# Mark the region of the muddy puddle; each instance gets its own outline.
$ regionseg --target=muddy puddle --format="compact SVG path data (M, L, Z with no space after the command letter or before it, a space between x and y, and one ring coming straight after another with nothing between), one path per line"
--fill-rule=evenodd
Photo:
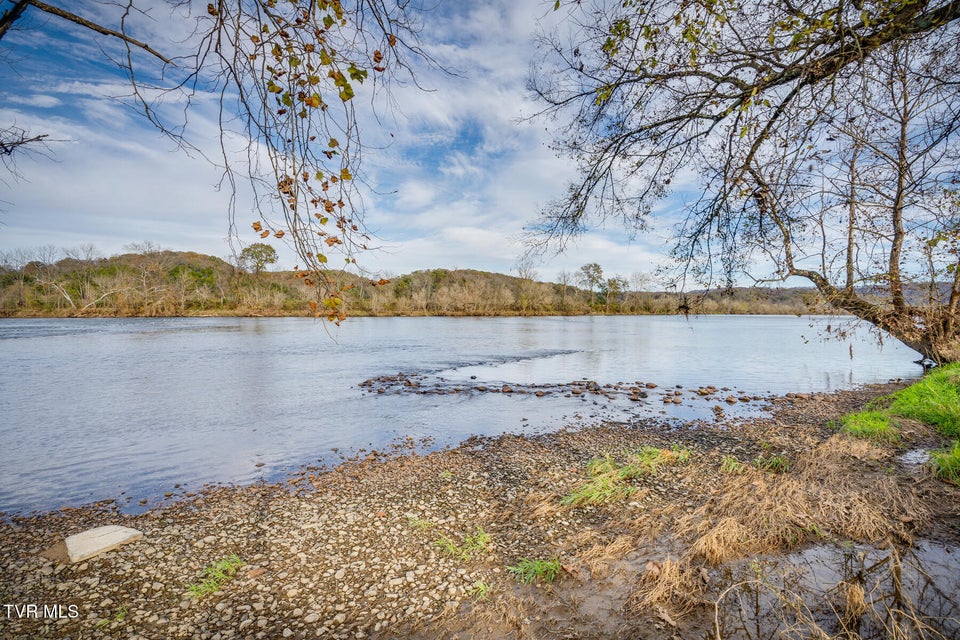
M754 639L842 637L863 639L910 638L960 638L960 572L957 568L960 553L959 548L922 540L912 548L879 548L854 544L820 545L782 557L760 557L745 561L723 571L722 582L729 585L716 594L713 637Z

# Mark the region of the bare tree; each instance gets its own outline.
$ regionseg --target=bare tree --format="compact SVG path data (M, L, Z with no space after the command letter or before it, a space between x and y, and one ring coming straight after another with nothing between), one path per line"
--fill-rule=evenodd
M622 218L631 229L643 228L655 202L669 194L673 180L698 178L704 196L687 207L674 252L684 274L704 283L730 284L744 271L759 280L805 277L831 305L887 331L928 358L941 362L960 360L957 314L957 248L956 139L960 117L959 2L918 0L725 2L634 0L621 3L568 4L567 32L543 37L544 62L534 68L530 84L546 105L544 112L561 120L557 145L579 160L583 177L544 213L541 229L545 237L560 241L584 229L591 216ZM922 281L928 293L919 305L915 287Z

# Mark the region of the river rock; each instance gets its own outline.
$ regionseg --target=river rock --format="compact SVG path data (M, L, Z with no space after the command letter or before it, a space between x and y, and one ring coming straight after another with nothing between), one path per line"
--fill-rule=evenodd
M65 541L68 556L71 563L76 563L96 556L128 543L141 539L144 535L141 531L127 527L115 525L108 525L92 529L67 537Z

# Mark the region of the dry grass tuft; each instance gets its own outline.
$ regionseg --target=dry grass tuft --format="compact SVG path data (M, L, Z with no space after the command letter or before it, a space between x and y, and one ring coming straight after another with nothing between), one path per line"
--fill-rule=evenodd
M742 475L723 475L724 485L719 492L694 512L680 518L677 523L678 535L692 539L690 555L715 565L749 554L793 549L810 537L835 536L863 540L897 539L910 542L910 523L921 523L929 517L929 511L909 489L899 484L895 478L864 474L863 460L873 460L879 455L872 445L840 437L833 437L817 447L798 457L794 472L782 475L771 475L749 470Z
M530 510L530 514L533 518L540 519L551 519L569 508L560 504L560 495L538 491L533 491L524 498L524 505Z
M844 580L837 584L835 588L838 599L838 617L841 627L845 630L853 630L857 628L859 620L866 614L868 607L866 593L862 585L856 582Z
M588 568L593 579L603 579L610 575L610 565L615 561L620 560L636 549L636 541L632 536L622 535L607 544L600 543L594 545L582 553L579 558Z
M601 539L601 534L595 529L588 527L570 535L567 539L569 543L575 547L582 547L595 544Z
M702 558L710 564L716 566L730 559L745 556L751 549L751 531L736 518L727 516L723 518L705 530L692 544L689 551L692 556Z
M692 566L688 560L674 560L668 556L663 562L649 562L646 570L641 576L635 589L626 603L626 607L633 613L639 615L658 605L669 605L675 613L682 615L705 603L703 596L706 590L707 583L701 570Z

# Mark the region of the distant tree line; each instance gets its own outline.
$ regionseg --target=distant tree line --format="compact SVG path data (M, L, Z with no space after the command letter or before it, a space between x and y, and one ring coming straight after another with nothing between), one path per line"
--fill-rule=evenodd
M189 252L168 251L150 242L125 246L126 253L106 258L90 244L67 250L50 246L0 253L0 316L165 316L188 315L313 315L311 287L304 285L298 271L267 272L274 256L267 245L253 247L234 264L215 257ZM761 288L744 288L688 294L647 290L656 284L652 276L642 273L605 276L599 263L586 264L575 272L559 272L555 282L542 282L530 264L519 264L516 276L466 269L431 269L375 281L355 275L329 272L342 293L344 310L351 316L436 315L465 316L625 314L674 314L680 312L750 314L800 314L818 310L815 294L810 290Z

